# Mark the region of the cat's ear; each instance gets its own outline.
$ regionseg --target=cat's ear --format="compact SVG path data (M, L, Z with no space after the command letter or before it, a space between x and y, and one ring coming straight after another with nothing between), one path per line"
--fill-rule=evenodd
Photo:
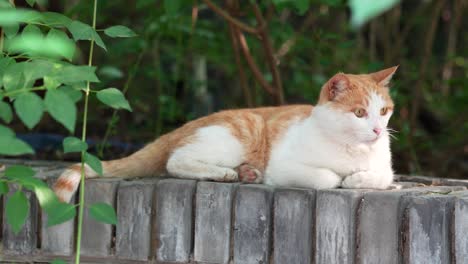
M348 78L345 74L341 73L337 73L328 81L327 86L327 90L328 100L332 100L341 92L342 92L350 87L350 82Z
M398 68L400 66L394 66L389 68L373 73L370 74L370 75L374 81L375 81L380 85L384 86L388 86L389 83L392 77Z

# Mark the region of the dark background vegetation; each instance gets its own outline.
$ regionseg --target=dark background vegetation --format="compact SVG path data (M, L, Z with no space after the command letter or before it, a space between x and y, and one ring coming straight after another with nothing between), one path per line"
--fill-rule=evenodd
M96 50L93 64L98 66L98 75L101 80L94 88L115 87L128 90L126 95L134 112L119 111L114 117L113 112L92 98L88 120L88 138L100 143L107 133L109 138L102 154L105 160L127 155L144 144L194 118L222 109L298 103L315 103L323 83L336 72L365 73L396 65L400 66L390 89L397 106L389 126L398 131L392 145L396 173L414 173L441 177L468 178L468 5L466 0L404 1L358 30L350 28L350 11L346 1L334 0L311 0L308 8L302 12L295 7L263 1L258 11L245 1L230 0L213 2L233 17L259 32L242 34L202 0L179 1L173 6L166 1L140 0L99 1L97 29L116 24L126 25L137 33L139 37L107 42L108 51ZM41 5L36 5L37 9L62 13L90 24L92 18L92 4L88 1L65 1L53 0ZM42 149L33 158L73 160L79 156L63 155L59 147L49 146L53 139L33 136ZM33 133L69 135L67 130L46 115ZM89 44L83 41L75 60L86 64ZM13 124L14 130L28 137L30 132L16 119ZM250 52L248 57L242 51L242 37L245 37ZM251 58L261 74L254 74L247 62ZM278 73L270 69L273 64ZM265 22L263 27L255 26Z

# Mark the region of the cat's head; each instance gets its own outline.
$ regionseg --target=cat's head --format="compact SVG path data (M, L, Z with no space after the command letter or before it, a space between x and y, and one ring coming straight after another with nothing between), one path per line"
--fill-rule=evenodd
M323 110L322 117L329 120L325 125L327 130L337 131L341 141L348 143L362 143L373 144L380 138L388 133L387 128L388 122L393 112L394 104L389 93L389 83L393 75L398 67L396 66L378 72L358 75L339 73L332 77L322 88L318 104Z

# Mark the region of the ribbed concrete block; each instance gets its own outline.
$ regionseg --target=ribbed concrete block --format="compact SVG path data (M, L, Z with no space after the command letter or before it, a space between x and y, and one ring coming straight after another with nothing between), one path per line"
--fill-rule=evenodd
M154 191L156 187L156 181L141 181L121 182L117 192L117 208L118 224L116 228L116 255L118 258L132 260L148 260L151 254L151 220L153 209Z
M322 190L317 191L316 210L316 248L315 263L320 264L339 264L354 263L355 251L356 212L365 190L334 189Z
M408 208L406 209L403 227L403 251L404 263L413 264L440 263L451 263L451 257L450 226L452 218L454 196L434 194L436 195L428 195L412 197L404 197L403 200L408 200Z
M229 249L231 234L231 211L233 196L233 192L236 185L226 183L204 182L199 182L197 186L196 202L195 227L194 260L198 263L220 263L224 264L229 262Z
M468 193L466 190L465 192L458 194L455 200L455 206L453 224L453 230L452 245L454 245L453 252L454 250L453 259L454 263L459 264L468 263L468 240L467 236L468 232Z
M253 185L241 185L238 189L234 204L234 238L233 261L237 264L268 264L270 256L271 211L271 207L273 198L273 191L268 186L251 184Z
M48 255L52 255L69 256L73 253L74 249L74 244L75 238L74 236L75 218L61 224L48 227L47 224L47 215L43 210L42 214L41 233L41 251ZM57 178L52 178L48 177L46 181L50 188L52 186ZM76 196L73 196L70 203L74 203Z
M7 223L6 217L5 206L9 197L14 194L18 189L14 186L10 185L10 192L6 195L3 196L3 221L2 236L3 250L2 254L11 255L29 255L35 252L37 245L37 235L38 227L37 223L38 215L38 204L34 194L28 191L23 191L29 201L30 206L28 215L26 219L25 223L19 233L15 234Z
M113 225L103 223L95 220L89 215L89 210L85 209L83 225L81 249L83 256L104 257L112 254L113 232ZM107 203L115 208L115 196L119 182L118 180L98 179L94 179L90 180L87 180L85 186L85 204L90 205L99 202Z
M314 255L312 241L314 222L313 217L315 214L315 191L311 190L295 189L276 189L274 196L273 253L273 263L278 264L288 263L303 264L310 264Z
M400 201L402 197L422 195L426 193L443 193L465 188L463 187L444 186L434 187L410 188L401 190L383 191L373 191L365 193L358 212L357 241L357 252L356 257L357 263L380 263L384 264L389 263L401 263L402 259L402 251L400 248L399 239L401 220L409 200Z
M156 215L155 219L156 225L156 254L158 263L187 263L189 260L192 242L192 205L196 182L191 180L167 179L158 182L156 194Z

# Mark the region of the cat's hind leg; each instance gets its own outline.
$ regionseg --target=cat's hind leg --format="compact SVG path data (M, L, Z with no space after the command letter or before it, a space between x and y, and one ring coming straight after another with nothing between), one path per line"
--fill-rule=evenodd
M177 177L193 179L221 181L238 181L238 173L233 169L240 165L244 158L244 148L240 141L233 135L229 129L223 126L216 125L200 128L188 143L180 147L175 149L169 158L166 167L169 174Z

